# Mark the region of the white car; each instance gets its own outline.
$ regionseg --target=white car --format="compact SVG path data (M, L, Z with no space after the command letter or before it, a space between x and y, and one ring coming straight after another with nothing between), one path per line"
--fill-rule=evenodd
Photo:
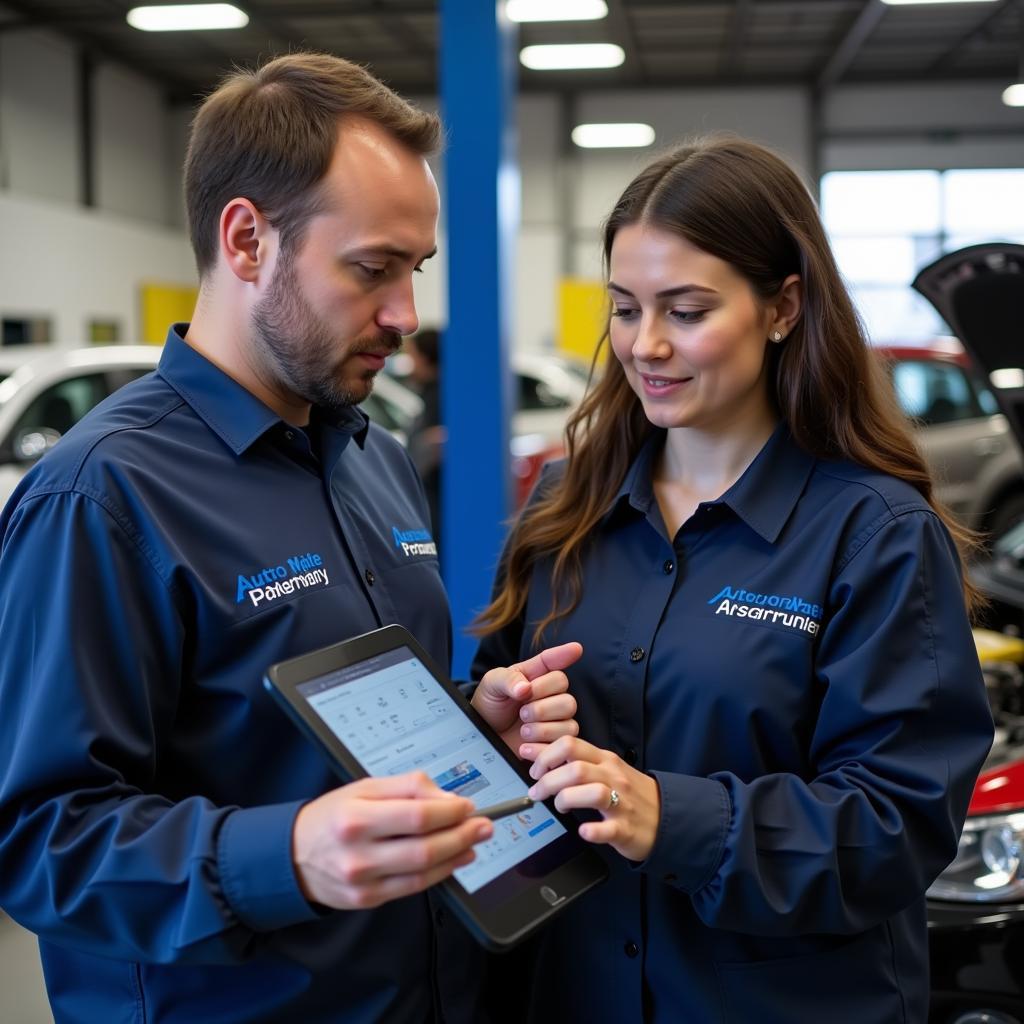
M30 466L93 407L124 384L152 371L157 366L162 349L154 345L118 345L66 350L51 350L21 365L0 382L0 508L5 503ZM368 415L404 443L405 432L422 408L421 399L400 383L380 375L373 393L364 405Z
M513 418L513 434L518 436L539 434L552 443L560 443L567 419L582 399L587 389L588 367L555 355L522 351L514 353L511 358L517 408Z
M550 445L561 445L566 420L582 399L586 391L589 369L585 364L550 353L515 351L510 358L510 368L513 376L512 395L515 406L510 431L514 440L524 438ZM407 353L400 352L388 360L387 371L378 381L397 381L409 392L411 360Z
M66 432L97 404L124 384L151 371L158 364L161 348L154 346L105 346L71 350L54 350L23 364L0 383L0 505L4 504L28 468Z

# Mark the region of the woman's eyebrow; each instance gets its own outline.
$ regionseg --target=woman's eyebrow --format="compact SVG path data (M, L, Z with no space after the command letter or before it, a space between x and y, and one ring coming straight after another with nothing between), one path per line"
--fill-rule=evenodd
M672 297L693 292L701 292L711 294L718 294L715 290L709 287L696 284L686 284L662 290L655 294L655 298L661 298ZM609 280L607 287L610 290L615 291L631 298L636 298L631 291Z

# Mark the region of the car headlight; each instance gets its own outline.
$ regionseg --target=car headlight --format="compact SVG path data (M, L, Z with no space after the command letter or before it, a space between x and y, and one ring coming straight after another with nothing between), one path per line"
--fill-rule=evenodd
M937 899L976 902L1007 902L1024 901L1024 813L968 818L963 830L955 859L939 876L927 892L929 896Z

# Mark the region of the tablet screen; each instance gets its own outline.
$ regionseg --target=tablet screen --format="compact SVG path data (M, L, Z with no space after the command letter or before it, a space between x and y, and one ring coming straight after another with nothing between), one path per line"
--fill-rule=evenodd
M297 690L328 728L340 739L370 776L388 776L421 769L442 788L472 800L478 808L526 795L528 786L478 730L408 647L401 647L297 685ZM527 811L495 821L492 839L475 847L477 860L453 873L463 888L471 894L567 832L540 802Z

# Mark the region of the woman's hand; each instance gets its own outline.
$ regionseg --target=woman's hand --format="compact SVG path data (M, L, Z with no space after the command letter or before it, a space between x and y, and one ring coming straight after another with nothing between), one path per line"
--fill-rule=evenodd
M583 823L579 829L580 836L588 842L607 844L630 861L643 861L648 857L654 844L660 818L660 793L655 779L630 766L617 755L572 736L563 736L538 753L529 774L539 780L530 788L530 794L536 801L555 796L555 806L562 812L586 808L600 812L604 821Z
M577 706L575 700L568 691L568 679L563 670L577 661L582 655L582 645L574 642L545 650L524 662L505 668L494 668L483 676L472 698L472 705L520 758L532 760L550 743L560 737L577 735L579 730L574 718Z

